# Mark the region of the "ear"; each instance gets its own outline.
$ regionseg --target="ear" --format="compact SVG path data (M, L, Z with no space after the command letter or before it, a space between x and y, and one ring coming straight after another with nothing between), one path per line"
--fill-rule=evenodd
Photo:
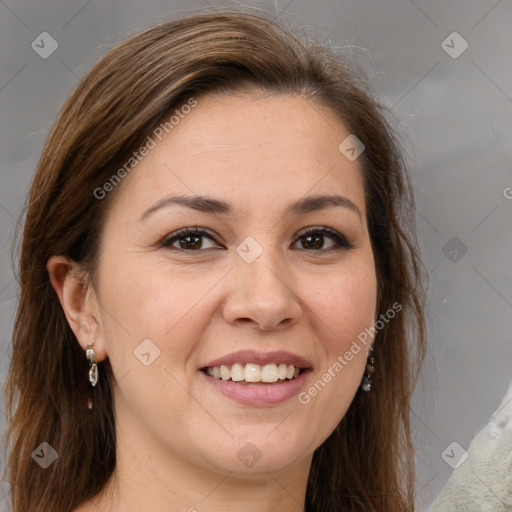
M50 257L46 266L50 277L50 281L58 296L66 318L84 352L90 343L93 343L97 362L101 361L107 357L97 296L88 275L83 272L78 264L65 256L58 255Z

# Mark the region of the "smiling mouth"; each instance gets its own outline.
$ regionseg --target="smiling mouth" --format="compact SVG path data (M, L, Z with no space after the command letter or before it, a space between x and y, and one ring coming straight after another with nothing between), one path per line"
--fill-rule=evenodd
M274 363L262 365L254 363L241 364L237 363L232 365L210 366L200 369L209 376L219 380L236 382L241 384L250 383L262 383L267 384L296 379L304 370L304 369L291 364L279 363L281 364Z

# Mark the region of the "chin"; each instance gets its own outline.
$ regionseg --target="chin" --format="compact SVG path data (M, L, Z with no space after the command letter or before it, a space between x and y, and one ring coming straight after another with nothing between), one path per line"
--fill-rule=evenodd
M219 452L207 457L210 462L223 471L253 475L265 472L276 472L290 470L303 462L306 458L310 459L317 445L313 443L305 441L304 432L284 430L279 431L275 424L270 429L267 424L265 428L259 427L252 429L253 433L245 431L243 435L236 436L221 448L222 442L209 444L209 452L212 446L216 446L223 455L219 458Z

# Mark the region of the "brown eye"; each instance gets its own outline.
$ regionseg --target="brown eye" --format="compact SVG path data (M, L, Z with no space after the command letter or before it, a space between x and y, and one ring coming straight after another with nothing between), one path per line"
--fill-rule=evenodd
M178 243L179 241L180 248L184 249L188 249L197 250L201 249L202 243L202 239L203 235L183 235L177 238Z
M314 228L309 228L301 233L299 236L299 240L302 244L302 249L316 251L314 252L341 249L350 249L354 247L344 236L335 231L325 227ZM326 238L335 241L329 247L325 248L324 245Z
M324 240L324 235L320 234L315 234L317 235L310 235L304 236L302 237L302 241L304 248L309 249L321 249L323 248Z
M162 247L192 251L208 249L212 247L204 247L204 240L209 240L217 244L217 242L213 236L208 233L206 229L202 228L193 228L195 229L185 228L166 237L162 242Z

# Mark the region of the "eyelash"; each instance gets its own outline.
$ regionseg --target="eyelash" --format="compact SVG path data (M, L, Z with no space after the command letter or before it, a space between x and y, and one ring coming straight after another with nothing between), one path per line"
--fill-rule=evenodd
M335 241L335 246L325 249L314 250L308 249L300 249L309 252L325 252L335 250L349 250L354 248L354 245L348 241L345 237L334 230L326 227L312 227L304 229L299 235L298 240L314 234L326 235ZM171 234L163 239L160 245L161 247L175 249L187 252L191 252L195 253L205 251L205 249L185 249L171 246L175 241L185 236L192 235L198 235L206 237L220 245L220 243L206 228L195 227L193 228L184 228Z

